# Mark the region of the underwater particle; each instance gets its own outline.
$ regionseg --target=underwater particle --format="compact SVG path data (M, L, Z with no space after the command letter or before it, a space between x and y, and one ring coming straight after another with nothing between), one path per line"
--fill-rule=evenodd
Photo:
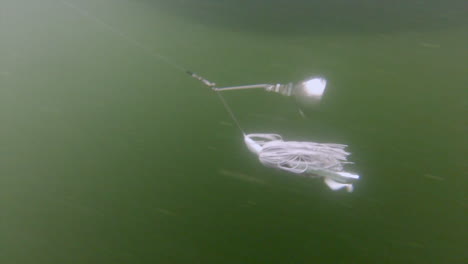
M430 174L424 174L423 176L429 179L440 181L444 181L445 179L439 176L434 175Z

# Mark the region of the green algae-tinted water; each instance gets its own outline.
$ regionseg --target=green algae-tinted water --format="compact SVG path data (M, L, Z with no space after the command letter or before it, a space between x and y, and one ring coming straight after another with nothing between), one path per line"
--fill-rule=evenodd
M337 1L217 1L69 0L78 10L54 0L0 0L0 263L403 263L463 263L466 258L466 142L467 27L462 1L408 1L386 2L358 1L354 4ZM319 180L299 177L263 167L243 145L242 137L213 92L160 59L161 55L222 85L297 81L312 75L323 75L328 81L327 91L319 108L304 110L306 118L301 115L293 99L258 91L230 92L226 97L247 132L280 133L287 139L348 144L355 164L348 168L362 175L353 193L331 191Z

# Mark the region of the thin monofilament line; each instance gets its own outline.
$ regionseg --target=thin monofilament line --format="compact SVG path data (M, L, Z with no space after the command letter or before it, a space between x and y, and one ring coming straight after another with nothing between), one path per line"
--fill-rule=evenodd
M114 27L104 21L93 15L85 9L77 6L68 1L60 0L56 0L74 10L82 16L92 20L99 24L103 27L122 38L129 43L143 50L150 55L155 58L178 70L185 72L188 70L176 63L170 59L162 55L147 47L138 41L133 38L129 37L128 35Z
M56 0L61 3L76 11L80 15L94 21L100 25L113 33L117 35L129 43L143 50L154 58L159 60L174 68L183 72L188 73L193 76L193 73L187 70L187 69L176 63L172 60L152 50L133 38L129 37L128 35L95 16L85 9L77 6L68 1L60 0ZM232 110L222 95L218 92L216 92L222 103L232 119L241 132L244 136L245 134Z
M231 118L235 123L237 127L238 127L241 132L241 133L245 135L244 131L240 125L240 124L233 112L229 105L225 100L223 96L222 96L220 92L216 92L218 96L223 104L225 108L229 114Z

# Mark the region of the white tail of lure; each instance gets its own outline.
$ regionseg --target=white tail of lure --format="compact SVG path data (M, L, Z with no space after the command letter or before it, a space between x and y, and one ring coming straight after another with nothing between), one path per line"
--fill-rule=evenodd
M353 182L359 179L359 175L343 171L343 166L352 162L347 162L347 156L351 154L344 150L347 146L340 144L325 144L310 142L283 141L281 136L276 134L244 134L244 140L249 150L258 156L261 163L266 166L279 169L297 174L322 177L326 185L333 190L345 189L349 192L353 192Z

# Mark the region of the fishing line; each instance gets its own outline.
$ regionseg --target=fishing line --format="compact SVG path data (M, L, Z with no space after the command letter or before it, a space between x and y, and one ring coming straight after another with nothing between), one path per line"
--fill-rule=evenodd
M165 56L161 54L154 51L135 39L129 36L120 30L114 27L92 14L87 10L71 3L71 2L60 0L56 0L64 5L74 10L82 16L94 21L111 32L119 36L126 41L131 44L143 50L151 56L157 59L178 70L183 72L187 72L187 69L186 69L177 63Z
M60 2L70 8L74 10L82 16L94 21L111 32L117 35L129 43L143 50L154 58L163 62L177 70L181 71L200 81L204 84L212 88L217 84L211 82L204 78L193 72L188 70L172 60L162 54L158 53L144 45L140 42L133 38L129 36L120 30L112 26L101 19L92 14L87 10L75 5L68 1L58 0ZM241 132L245 135L245 134L238 120L229 105L219 91L215 91L226 110Z
M239 121L237 119L232 110L224 98L221 94L220 92L216 92L218 96L223 104L225 108L238 128L245 137L245 133L244 131L240 125Z

